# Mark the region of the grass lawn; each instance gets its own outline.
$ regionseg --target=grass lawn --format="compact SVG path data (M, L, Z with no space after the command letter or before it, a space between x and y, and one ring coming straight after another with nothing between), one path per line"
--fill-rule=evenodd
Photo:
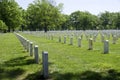
M27 80L26 77L30 74L32 74L36 72L41 69L41 65L38 65L34 63L33 57L29 57L27 52L24 49L19 41L14 34L10 33L6 33L8 34L0 34L0 80L25 80L23 79Z
M69 45L68 38L67 40L67 44L59 43L57 38L54 38L54 40L48 40L42 37L35 36L21 33L24 37L28 39L34 43L34 46L36 43L39 47L39 52L40 62L39 64L35 64L33 57L30 57L29 55L24 49L14 34L10 33L8 34L0 34L0 80L42 80L40 74L41 74L42 66L41 55L42 57L42 51L48 51L49 61L49 79L47 80L120 80L120 40L117 41L117 44L112 44L111 40L110 43L110 53L108 54L102 54L103 52L103 45L101 41L100 43L100 37L98 37L96 42L94 44L94 49L92 50L88 50L88 40L87 42L84 36L82 42L82 47L77 47L77 39L74 38L74 45Z

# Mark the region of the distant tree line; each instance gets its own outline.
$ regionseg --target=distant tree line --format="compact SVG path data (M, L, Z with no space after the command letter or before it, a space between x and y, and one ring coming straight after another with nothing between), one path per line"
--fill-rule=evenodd
M92 14L88 12L76 11L70 14L71 15L66 15L62 13L63 5L62 3L58 4L59 5L54 4L55 2L56 1L46 0L34 0L34 2L30 4L29 5L27 9L27 10L22 9L15 0L1 0L0 3L0 32L9 32L17 30L21 30L22 31L27 30L34 31L39 30L39 31L43 30L46 32L49 30L85 30L90 29L94 30L105 29L120 29L120 12L109 12L107 11L98 15L97 16Z

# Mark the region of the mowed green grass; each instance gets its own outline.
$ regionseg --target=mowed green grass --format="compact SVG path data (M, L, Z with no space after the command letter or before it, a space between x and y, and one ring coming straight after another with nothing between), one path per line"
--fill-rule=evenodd
M13 33L8 33L6 34L0 34L0 80L27 80L27 78L29 75L34 73L41 69L41 65L39 65L35 64L33 57L29 57L28 53L26 52L20 42Z
M41 56L42 51L48 51L49 59L49 70L50 78L52 78L54 80L120 80L120 40L117 41L117 44L112 44L112 39L111 37L109 42L110 44L110 50L109 54L103 54L103 43L101 42L100 35L98 37L96 41L95 43L94 41L94 49L92 50L88 50L88 42L85 37L86 36L83 36L82 43L82 47L77 47L77 40L74 36L74 45L69 45L69 38L67 38L67 43L65 44L63 44L63 37L61 43L58 42L58 38L55 37L53 40L49 40L45 38L39 36L35 36L26 34L21 34L25 37L31 41L39 46L39 55L41 59L42 54Z
M41 78L42 66L42 51L48 51L49 61L49 76L48 80L120 80L120 40L117 41L117 44L112 44L112 41L110 41L110 53L108 54L103 54L103 43L100 42L100 37L98 37L96 42L94 44L94 49L92 50L88 50L88 42L85 38L85 36L83 36L82 45L82 47L77 47L77 40L78 39L74 38L74 45L69 45L69 39L67 39L67 44L63 44L63 39L61 43L58 43L58 38L54 38L54 40L49 40L42 37L39 37L22 33L23 36L34 43L35 46L37 44L39 47L39 52L40 62L39 64L35 64L34 59L34 57L30 57L28 52L25 51L21 44L18 40L14 34L10 33L11 34L0 34L0 80L43 80L42 76Z

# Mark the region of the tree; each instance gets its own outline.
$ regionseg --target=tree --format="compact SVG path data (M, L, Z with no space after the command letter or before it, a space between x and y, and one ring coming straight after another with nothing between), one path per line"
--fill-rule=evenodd
M69 15L61 14L61 19L60 17L61 21L60 19L61 24L59 28L59 30L65 30L69 29L70 24L69 21Z
M116 13L111 13L107 11L103 13L102 13L98 16L100 16L100 22L103 30L104 29L114 29L116 27L115 23L116 25L115 19L116 21L117 15Z
M5 25L6 24L8 28L8 32L10 32L12 30L13 31L18 27L21 25L21 19L22 21L21 14L19 6L15 1L16 0L1 0L0 5L0 18L4 23L5 21Z
M115 20L115 25L117 29L120 29L120 12L116 13L117 16Z
M0 32L6 32L7 28L6 24L1 20L0 21Z
M74 12L70 15L69 20L71 24L71 26L74 27L72 28L77 30L84 29L82 30L91 29L96 29L96 27L98 24L98 22L99 20L97 16L93 15L88 12L74 11L76 12Z
M29 21L28 28L31 30L45 30L43 31L47 32L47 30L56 29L56 25L57 26L61 25L59 24L61 19L60 20L61 16L60 6L56 6L52 4L47 0L35 0L34 3L30 4L27 10L27 21Z

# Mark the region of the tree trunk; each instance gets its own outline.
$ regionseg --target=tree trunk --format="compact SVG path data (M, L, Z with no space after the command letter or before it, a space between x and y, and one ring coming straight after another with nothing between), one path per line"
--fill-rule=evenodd
M9 27L8 27L8 31L9 33L11 28Z
M45 25L44 30L44 32L47 33L47 27Z

